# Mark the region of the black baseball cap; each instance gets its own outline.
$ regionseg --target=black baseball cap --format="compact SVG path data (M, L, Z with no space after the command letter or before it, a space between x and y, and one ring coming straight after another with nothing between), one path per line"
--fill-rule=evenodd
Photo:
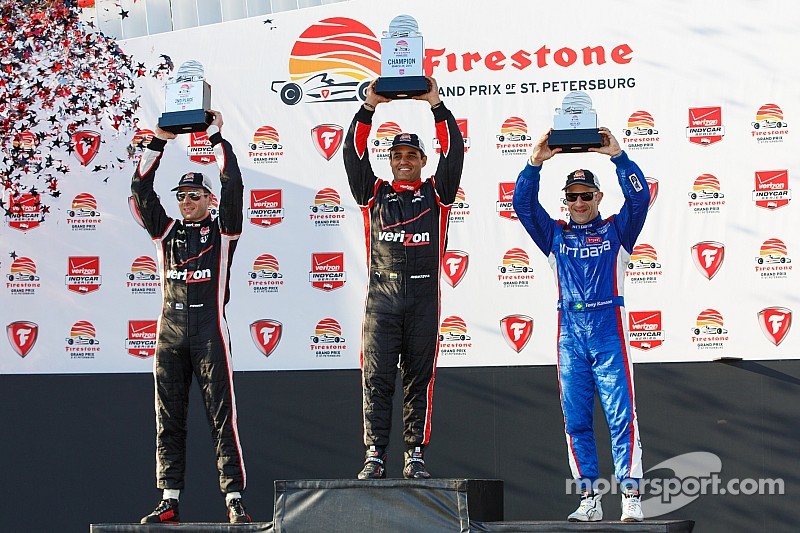
M198 172L190 172L183 175L180 179L178 185L171 191L175 191L182 187L199 188L203 188L209 192L213 192L211 180L203 174Z
M401 133L394 137L390 150L400 146L409 146L418 150L421 152L422 156L425 156L425 148L423 143L417 134L409 133Z
M600 190L600 186L599 181L595 175L591 171L583 169L578 169L569 174L565 185L562 190L566 190L571 186L577 184L595 188L595 189Z

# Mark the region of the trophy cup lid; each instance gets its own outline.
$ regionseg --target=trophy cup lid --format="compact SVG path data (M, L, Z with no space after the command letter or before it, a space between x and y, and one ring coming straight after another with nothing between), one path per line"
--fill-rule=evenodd
M587 93L580 91L573 91L564 97L561 108L557 110L564 114L575 114L588 113L592 112L592 101L590 97Z
M383 37L389 37L393 38L398 37L411 37L419 35L418 22L410 15L406 14L402 14L395 17L390 23L388 31L383 32Z
M204 67L198 60L188 60L179 67L176 78L176 82L200 81L204 79Z

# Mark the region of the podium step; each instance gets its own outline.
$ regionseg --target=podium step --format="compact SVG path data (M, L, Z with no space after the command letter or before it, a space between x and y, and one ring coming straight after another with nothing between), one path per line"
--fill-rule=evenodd
M187 523L176 524L140 524L136 523L124 524L90 524L90 533L163 533L168 532L191 533L238 533L273 532L272 523L233 524L219 523Z
M639 533L691 533L695 522L686 520L682 521L668 520L646 520L642 522L634 522L606 521L586 523L561 521L515 521L511 522L471 523L471 532L536 533L569 533L573 532L590 533L612 533L616 532Z
M413 533L459 532L466 533L470 532L470 521L494 522L503 520L503 482L498 480L438 479L422 480L389 479L385 480L313 480L275 481L275 508L273 520L274 533L288 533L323 530L327 533L346 533L375 531Z

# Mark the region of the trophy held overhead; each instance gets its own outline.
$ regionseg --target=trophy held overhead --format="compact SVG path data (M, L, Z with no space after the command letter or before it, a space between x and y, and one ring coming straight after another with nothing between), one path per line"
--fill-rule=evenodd
M562 107L555 110L553 129L548 138L548 145L551 149L562 148L563 153L573 153L586 152L590 148L598 148L602 146L602 138L598 130L596 113L592 106L591 98L584 91L572 91L563 98Z
M375 93L390 99L406 99L423 94L429 91L428 81L423 72L423 61L424 51L422 34L418 30L418 23L411 15L399 15L390 22L389 30L384 32L381 41L381 74L375 85Z
M211 86L204 80L204 69L201 63L195 60L188 60L181 65L174 81L165 85L165 112L159 117L158 125L161 129L177 134L204 131L213 120L213 116L208 111L211 107Z

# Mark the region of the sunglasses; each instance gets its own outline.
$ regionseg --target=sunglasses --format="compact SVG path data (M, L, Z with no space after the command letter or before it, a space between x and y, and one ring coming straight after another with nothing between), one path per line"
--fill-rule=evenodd
M196 191L181 191L176 193L176 198L180 203L187 197L192 201L199 201L203 197L207 195Z
M567 202L575 202L579 198L585 202L591 201L594 197L596 191L589 191L591 192L573 193L565 193L565 198Z

